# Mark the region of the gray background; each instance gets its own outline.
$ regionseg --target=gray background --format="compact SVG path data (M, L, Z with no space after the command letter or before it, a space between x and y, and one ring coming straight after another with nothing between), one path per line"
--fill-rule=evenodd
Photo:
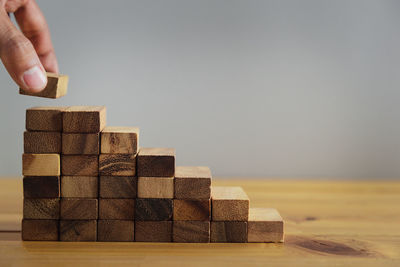
M16 86L1 66L0 73L0 148L0 175L20 175L25 108L38 105L107 105L108 125L131 125L141 127L141 146L175 147L177 151L177 163L181 165L210 165L215 176L310 177L330 178L395 178L400 176L400 1L304 1L169 0L149 1L62 1L38 1L48 21L59 60L61 72L70 75L69 95L59 100L48 100L18 95Z

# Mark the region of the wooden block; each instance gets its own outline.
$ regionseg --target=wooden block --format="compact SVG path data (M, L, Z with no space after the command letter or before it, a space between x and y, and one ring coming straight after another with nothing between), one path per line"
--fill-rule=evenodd
M211 213L211 200L198 200L174 199L173 206L173 221L210 221Z
M60 241L70 241L74 242L83 241L97 241L97 220L60 220Z
M249 213L248 230L248 242L262 242L260 243L269 242L283 242L284 238L284 223L282 218L279 213L276 209L268 208L251 208Z
M173 221L173 242L188 243L206 243L210 242L210 221Z
M60 198L60 180L58 176L35 176L29 177L23 177L23 184L24 198Z
M97 241L122 242L126 241L124 242L134 241L134 221L122 220L98 220L98 236Z
M99 219L112 220L134 220L135 208L135 199L99 199Z
M212 221L247 221L249 212L249 199L247 195L241 187L212 187Z
M68 82L68 76L54 73L46 72L47 78L47 84L45 88L40 92L36 93L31 92L27 92L21 89L20 87L19 92L22 95L26 95L39 97L50 98L54 99L59 98L67 94Z
M70 155L79 155L84 154L95 155L99 154L99 133L79 134L81 133L62 133L62 153Z
M68 133L96 133L101 132L104 128L106 124L106 108L103 106L73 106L66 109L63 113L63 132Z
M175 198L180 199L210 199L211 173L210 168L201 166L200 167L184 166L179 166L176 168L175 179Z
M23 219L59 219L60 207L60 203L58 198L46 198L42 199L36 198L35 199L25 198L23 201Z
M136 172L136 155L132 154L100 154L99 160L100 170L99 168L100 175L107 176L135 176Z
M135 221L135 241L140 242L172 242L172 221Z
M94 176L61 176L61 197L68 198L98 198L98 177Z
M138 177L173 177L175 174L175 149L171 148L141 148L138 154L138 160L137 165L138 173Z
M59 234L59 224L58 220L40 220L22 219L22 241L57 241Z
M24 131L24 153L34 153L38 154L43 153L61 153L61 133L57 132L40 132Z
M218 243L243 243L247 242L247 222L243 221L241 222L231 221L227 221L223 222L211 221L211 242Z
M137 154L139 141L139 128L135 127L111 127L109 126L104 128L101 134L101 154Z
M60 220L96 220L98 217L98 204L97 199L81 198L62 198L60 204Z
M173 212L173 199L137 199L136 202L135 217L137 221L165 221L172 220Z
M58 132L62 132L62 113L67 107L34 107L26 110L26 129L29 131L39 131Z
M138 177L138 198L168 198L172 199L174 196L174 177L165 178L155 177Z
M23 164L23 176L60 176L60 156L57 154L23 154L22 160Z
M100 176L100 198L136 198L137 193L137 178L132 176Z
M99 161L97 155L61 155L62 169L62 175L67 176L98 176Z

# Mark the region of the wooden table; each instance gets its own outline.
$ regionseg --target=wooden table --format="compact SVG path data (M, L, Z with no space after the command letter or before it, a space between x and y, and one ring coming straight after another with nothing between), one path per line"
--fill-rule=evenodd
M272 266L313 266L317 265L328 266L400 266L400 181L374 181L280 180L214 179L214 185L241 185L249 195L252 207L274 207L278 209L285 220L286 239L284 244L188 244L166 243L74 243L52 242L21 242L20 237L20 225L22 206L22 179L0 179L0 266L17 266L21 265L46 266L72 265L97 266L139 265L144 266L190 266L194 265L205 266L230 266L264 265L268 263Z

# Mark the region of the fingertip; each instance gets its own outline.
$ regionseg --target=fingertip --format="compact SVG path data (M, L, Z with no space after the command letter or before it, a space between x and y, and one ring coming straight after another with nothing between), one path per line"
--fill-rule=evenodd
M24 72L22 76L23 88L21 88L25 91L35 93L41 92L46 86L47 84L47 77L44 71L39 66L35 65L29 69Z

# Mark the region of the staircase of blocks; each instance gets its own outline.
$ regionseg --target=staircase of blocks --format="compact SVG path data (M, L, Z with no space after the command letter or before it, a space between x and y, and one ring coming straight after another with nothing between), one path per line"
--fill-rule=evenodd
M284 223L278 211L272 208L251 208L249 198L241 187L220 187L212 185L212 176L209 168L201 166L175 166L176 151L171 148L153 148L139 147L139 129L135 127L106 127L106 108L102 106L73 106L71 107L34 107L26 110L26 129L24 133L23 174L23 189L24 195L22 229L22 240L26 241L159 242L208 243L284 242Z

